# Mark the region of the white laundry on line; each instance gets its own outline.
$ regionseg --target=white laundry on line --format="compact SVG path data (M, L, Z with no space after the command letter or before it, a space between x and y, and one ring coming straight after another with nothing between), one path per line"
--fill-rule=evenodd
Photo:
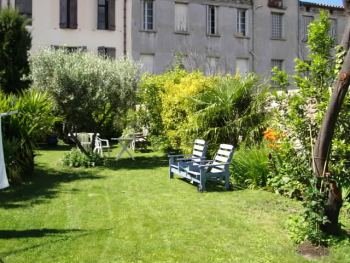
M8 188L9 184L7 177L5 164L3 148L2 132L1 121L2 117L11 115L17 113L17 111L10 111L12 112L2 113L0 115L0 189Z

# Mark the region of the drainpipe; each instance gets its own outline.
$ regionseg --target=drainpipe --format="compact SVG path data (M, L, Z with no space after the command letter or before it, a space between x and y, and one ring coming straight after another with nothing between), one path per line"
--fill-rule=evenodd
M256 29L255 22L255 11L258 9L264 7L261 5L255 5L256 1L252 1L252 36L251 34L252 42L252 47L250 51L248 52L251 54L252 60L252 71L255 72L256 67L255 67L256 62L255 45L255 27Z
M297 9L298 7L297 13L297 17L298 15L297 20L298 22L297 26L298 26L297 30L298 38L297 36L298 41L297 46L298 47L297 50L297 57L300 58L302 57L302 45L301 38L302 36L300 34L300 24L301 26L300 19L301 21L300 11L301 5L299 0L298 0Z
M255 25L255 1L252 1L252 27L251 25L252 31L252 36L251 34L252 42L252 48L250 52L252 59L252 72L255 72L255 51L254 53L255 47L255 29L254 31Z
M123 17L123 52L125 58L127 55L127 0L124 0L124 4Z

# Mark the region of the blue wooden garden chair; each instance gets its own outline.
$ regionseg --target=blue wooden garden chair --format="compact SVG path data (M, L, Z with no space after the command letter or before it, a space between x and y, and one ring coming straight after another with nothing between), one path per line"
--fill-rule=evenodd
M169 178L173 178L174 174L176 174L180 176L186 177L186 169L187 169L189 165L194 166L198 166L206 157L207 145L205 141L201 139L196 139L194 143L192 154L184 155L185 154L173 155L169 155Z
M227 191L230 187L229 177L230 179L230 173L229 169L231 161L233 156L234 148L232 145L225 144L221 144L218 151L215 156L213 160L206 160L201 161L198 165L189 165L181 171L181 176L182 176L188 179L192 182L196 182L198 185L198 190L201 192L205 191L206 187L206 182L208 181L223 182Z

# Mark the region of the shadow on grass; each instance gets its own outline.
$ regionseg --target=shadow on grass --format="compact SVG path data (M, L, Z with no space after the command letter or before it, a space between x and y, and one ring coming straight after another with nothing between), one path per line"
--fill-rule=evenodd
M50 229L42 228L44 229L40 229L20 230L0 230L0 239L5 239L32 238L37 238L46 236L51 235L59 235L71 233L76 232L84 232L84 230L74 229Z
M115 158L107 158L105 161L105 167L109 169L115 170L124 169L154 169L156 168L168 166L168 160L166 156L136 156L134 161L131 158L123 159L116 160Z
M233 191L233 189L231 186L229 190L226 190L224 184L222 183L217 183L212 181L208 181L206 184L206 190L203 192L226 192ZM191 185L197 189L198 189L198 184L196 183L192 183L188 180L184 178L176 177L178 179L186 183Z
M36 166L35 172L34 176L30 178L30 180L25 182L21 185L17 186L13 186L7 189L0 191L0 208L8 208L6 209L24 207L42 203L56 196L60 191L58 188L60 184L80 180L94 180L103 178L103 176L98 176L91 171L73 170L69 171L59 171L40 166ZM73 189L73 192L79 190Z
M65 144L64 145L60 144L55 146L51 146L47 144L39 144L39 148L38 148L39 150L52 151L69 151L76 146L73 145Z
M28 251L42 247L51 246L57 243L63 242L67 242L69 240L73 240L98 233L103 232L111 231L113 229L90 230L68 229L32 229L34 230L13 231L9 231L8 235L11 235L8 239L11 238L35 238L50 237L51 239L45 239L38 244L31 245L14 249L13 248L9 251L0 253L0 257L6 257L12 255L28 252ZM15 232L11 234L10 232ZM54 237L55 239L51 238Z

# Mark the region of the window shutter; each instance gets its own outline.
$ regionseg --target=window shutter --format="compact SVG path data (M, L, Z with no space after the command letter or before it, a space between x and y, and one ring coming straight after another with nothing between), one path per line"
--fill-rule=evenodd
M107 48L107 52L105 53L107 53L107 57L112 58L110 59L114 59L116 56L116 49L114 48Z
M71 0L69 1L70 5L69 9L70 15L69 28L76 29L77 27L77 13L78 9L77 0Z
M60 19L59 24L60 28L67 28L68 26L67 8L67 0L60 0L60 11L59 9L60 15Z
M98 47L98 55L103 56L105 55L105 47Z
M109 0L108 3L108 29L111 30L115 30L115 0Z

